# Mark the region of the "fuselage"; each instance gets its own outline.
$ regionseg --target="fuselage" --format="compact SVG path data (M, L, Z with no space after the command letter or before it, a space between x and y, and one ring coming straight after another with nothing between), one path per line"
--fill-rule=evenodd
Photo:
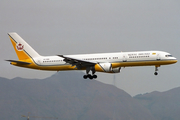
M141 66L158 66L172 64L177 62L177 59L170 54L166 52L160 51L139 51L135 52L125 52L109 53L89 54L68 55L65 56L75 58L77 59L95 62L100 63L110 63L112 64L112 68L122 67ZM25 65L20 65L22 67L26 67L34 69L45 70L55 71L68 70L78 70L73 66L63 61L64 59L64 58L57 56L41 56L35 58L27 59L26 62L30 62L33 64ZM18 64L13 64L18 66ZM101 71L102 70L98 71L101 72Z

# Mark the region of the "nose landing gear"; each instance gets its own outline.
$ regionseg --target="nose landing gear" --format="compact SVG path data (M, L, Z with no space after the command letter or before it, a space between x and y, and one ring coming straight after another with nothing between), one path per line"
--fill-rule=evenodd
M155 66L155 71L154 75L158 75L158 71L157 73L158 70L158 67L161 67L159 66Z

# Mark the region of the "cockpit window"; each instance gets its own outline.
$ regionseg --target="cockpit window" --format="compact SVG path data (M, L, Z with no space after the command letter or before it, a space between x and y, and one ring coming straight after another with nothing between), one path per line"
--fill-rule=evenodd
M172 55L165 55L165 57L172 57Z

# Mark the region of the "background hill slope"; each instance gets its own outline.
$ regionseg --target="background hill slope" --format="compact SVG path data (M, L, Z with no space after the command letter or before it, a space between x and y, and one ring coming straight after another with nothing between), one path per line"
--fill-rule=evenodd
M165 92L153 92L148 94L140 95L135 96L134 98L138 100L140 104L141 104L147 108L149 110L150 110L153 115L156 119L161 120L180 120L180 91L180 87L178 87Z
M149 110L128 94L124 91L117 88L111 85L104 84L94 80L86 80L82 79L83 73L79 72L60 72L48 78L40 80L36 79L31 79L15 78L11 80L3 78L0 78L0 114L0 119L7 120L13 119L14 120L22 120L26 118L20 118L21 115L25 115L30 111L32 116L37 116L58 117L59 119L68 120L72 119L75 120L122 120L128 119L129 120L150 120L155 119L152 115ZM30 118L33 120L36 118ZM41 120L40 118L36 120Z

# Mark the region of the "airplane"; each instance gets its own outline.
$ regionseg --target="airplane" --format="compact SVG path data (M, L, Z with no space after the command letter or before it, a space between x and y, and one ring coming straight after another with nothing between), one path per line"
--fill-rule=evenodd
M9 61L11 65L15 65L15 66L28 68L40 70L55 71L77 70L86 70L86 74L82 77L85 79L89 78L90 79L96 79L97 77L96 72L115 73L120 73L122 67L144 66L155 66L155 70L154 75L158 75L158 68L162 65L174 64L178 60L169 53L161 51L145 51L125 52L107 53L85 54L69 55L65 55L43 56L39 55L31 46L16 33L14 32L13 32L8 34L14 48L19 59L20 60L7 60L5 61ZM91 70L92 74L89 74Z

